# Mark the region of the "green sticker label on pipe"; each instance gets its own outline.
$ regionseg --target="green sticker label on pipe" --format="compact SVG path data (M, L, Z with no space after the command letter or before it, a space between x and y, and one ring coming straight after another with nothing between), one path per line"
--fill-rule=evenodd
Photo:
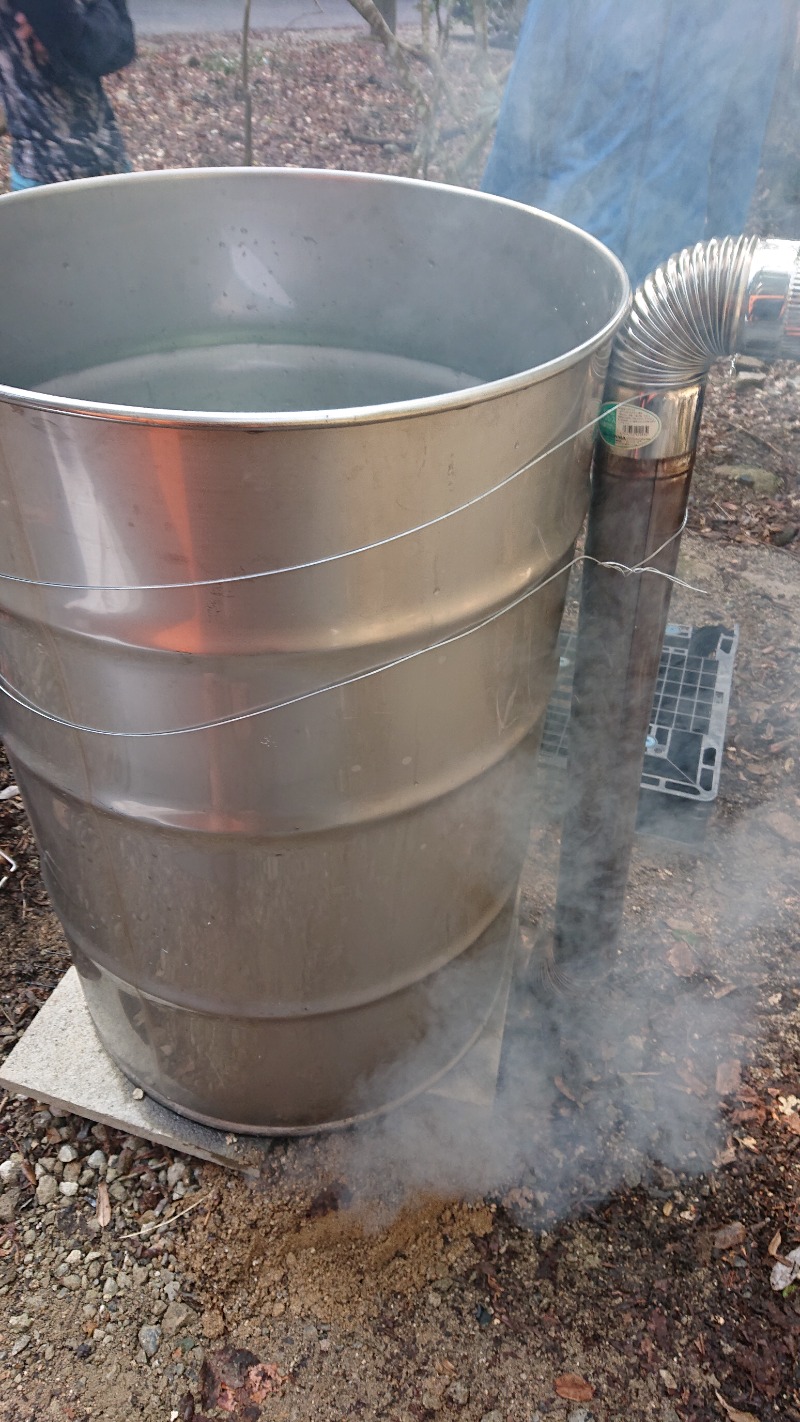
M617 405L607 402L602 405L599 427L601 437L606 444L615 449L622 450L632 450L642 448L653 442L661 432L662 422L656 413L639 406L628 404Z

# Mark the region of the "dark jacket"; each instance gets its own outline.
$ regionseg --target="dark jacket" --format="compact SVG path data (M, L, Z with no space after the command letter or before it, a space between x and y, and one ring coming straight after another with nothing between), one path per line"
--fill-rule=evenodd
M18 8L25 16L40 42L47 51L53 71L66 77L71 73L97 79L124 68L135 58L135 41L133 27L124 0L91 0L83 6L74 0L22 0Z
M0 0L0 96L12 141L12 164L21 177L40 184L124 171L129 166L123 141L100 77L120 69L135 57L134 33L125 0ZM15 19L21 13L33 33L32 37Z

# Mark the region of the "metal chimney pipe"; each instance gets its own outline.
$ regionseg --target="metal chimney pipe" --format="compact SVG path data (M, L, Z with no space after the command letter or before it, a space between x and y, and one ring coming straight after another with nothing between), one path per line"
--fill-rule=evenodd
M640 286L613 348L594 459L586 551L584 566L568 754L570 798L562 832L552 971L563 985L603 970L610 963L619 935L633 839L646 738L664 636L694 462L708 370L715 359L740 352L770 359L800 357L800 242L726 238L688 248L656 269ZM636 569L645 563L652 572L627 574L609 563Z

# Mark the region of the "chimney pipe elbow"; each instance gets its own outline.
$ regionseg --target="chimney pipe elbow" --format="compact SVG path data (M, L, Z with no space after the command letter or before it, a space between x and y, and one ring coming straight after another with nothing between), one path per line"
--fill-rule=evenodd
M607 399L615 398L616 390L651 392L678 390L703 380L715 359L740 353L754 355L766 360L800 359L800 242L740 237L711 240L683 250L658 267L636 290L629 315L618 335L611 356Z
M736 349L738 353L754 355L768 361L779 359L800 360L800 242L764 238L755 245L741 312Z

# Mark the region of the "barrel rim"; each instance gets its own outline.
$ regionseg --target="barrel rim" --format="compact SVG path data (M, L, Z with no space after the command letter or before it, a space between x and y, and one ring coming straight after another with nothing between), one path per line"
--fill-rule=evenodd
M620 299L612 315L596 334L556 358L498 380L483 382L460 391L379 404L304 411L270 412L197 411L108 403L48 394L0 383L0 403L61 414L145 426L177 428L260 430L303 430L376 424L441 412L466 409L538 384L581 362L610 341L631 304L631 287L624 265L605 244L574 224L530 205L470 188L393 175L331 169L256 166L148 170L56 183L2 196L3 203L52 201L77 189L174 181L207 182L223 177L228 181L249 181L266 176L285 178L293 182L316 180L402 186L467 197L475 202L521 210L578 235L590 249L594 249L620 278Z

